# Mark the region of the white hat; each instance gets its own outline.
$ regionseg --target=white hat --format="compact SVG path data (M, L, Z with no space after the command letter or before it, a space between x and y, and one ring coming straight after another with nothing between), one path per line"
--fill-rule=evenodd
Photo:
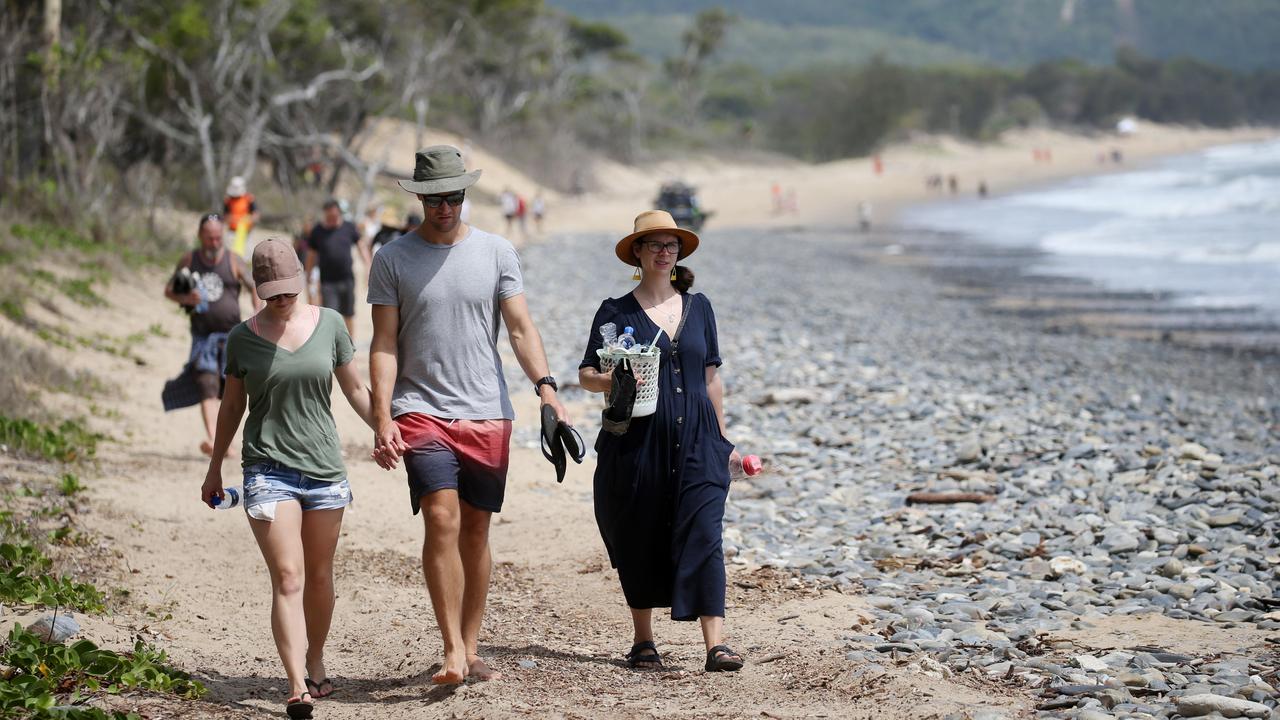
M244 178L240 176L233 176L230 180L225 193L230 197L239 197L244 195L247 190L246 182Z

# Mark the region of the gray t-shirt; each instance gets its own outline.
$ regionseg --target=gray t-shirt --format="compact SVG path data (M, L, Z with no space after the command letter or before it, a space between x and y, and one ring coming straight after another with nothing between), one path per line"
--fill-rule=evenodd
M471 420L514 419L496 343L500 324L500 301L524 293L519 257L512 244L500 236L471 228L467 236L453 245L431 244L412 231L387 244L374 257L367 296L369 304L399 307L398 374L392 397L393 417L416 411L442 418Z

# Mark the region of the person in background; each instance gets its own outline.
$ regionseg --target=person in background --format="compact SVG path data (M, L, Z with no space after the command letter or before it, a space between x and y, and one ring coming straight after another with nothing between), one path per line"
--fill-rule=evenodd
M730 482L729 462L741 459L726 433L717 327L711 304L704 295L690 292L694 273L676 263L692 254L700 245L697 234L678 227L669 213L653 209L636 216L632 232L615 245L615 254L624 264L636 267L637 286L629 294L603 302L594 317L579 371L579 384L589 392L609 393L613 374L602 372L598 351L604 345L598 328L607 323L634 328L634 339L641 344L657 343L660 350L658 405L653 415L633 417L621 435L602 429L596 444L598 459L593 488L596 520L612 565L616 568L633 624L633 644L625 659L632 668L662 668L662 661L653 638L652 609L670 607L673 621L700 621L706 652L705 671L736 671L743 666L743 657L723 643L726 577L722 545L723 519Z
M328 696L334 689L325 664L324 649L335 604L333 562L344 510L353 499L329 399L334 376L354 411L372 428L371 393L351 363L356 351L337 312L308 304L302 294L306 283L294 249L284 241L270 238L254 247L252 276L265 307L247 321L236 325L228 336L226 392L218 417L214 449L201 490L201 501L211 506L225 500L221 463L248 408L242 443L243 503L252 531L266 563L272 583L271 630L290 685L285 709L290 718L311 718L314 700Z
M199 444L200 451L206 455L213 453L215 427L223 385L226 357L227 333L241 321L239 296L242 285L253 293L255 285L244 260L224 247L224 228L220 215L211 213L201 217L198 222L199 248L182 256L164 290L165 297L186 309L190 317L191 344L187 362L181 375L167 382L161 394L165 412L199 404L207 436ZM262 304L255 295L252 300L256 310Z
M354 339L355 319L355 281L352 256L353 248L359 251L363 266L367 272L373 262L371 248L353 224L343 219L341 207L337 200L330 199L324 203L322 221L313 227L308 237L309 250L306 262L306 272L309 277L313 268L319 268L319 287L322 306L337 311L344 319L349 333Z
M509 237L512 232L514 222L517 216L518 208L518 200L516 194L509 188L504 188L499 198L501 211L503 216L506 221L506 232Z
M532 211L535 223L536 232L540 237L543 233L543 222L546 212L546 206L540 189L535 195L532 201Z
M362 220L358 225L358 229L363 240L369 245L371 256L373 251L372 248L374 239L381 230L381 210L380 206L371 203L366 209Z
M243 258L246 252L247 238L250 231L258 222L260 217L255 197L247 191L247 185L244 177L236 176L229 181L223 201L223 214L227 227L233 234L233 251L239 256Z

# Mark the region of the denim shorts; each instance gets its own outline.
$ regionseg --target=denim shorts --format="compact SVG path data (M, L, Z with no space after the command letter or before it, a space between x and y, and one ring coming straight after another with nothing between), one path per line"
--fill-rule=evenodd
M252 517L264 520L274 520L276 503L293 500L297 500L303 511L337 509L347 506L353 499L348 479L344 477L338 481L321 481L305 477L302 473L277 463L255 463L244 468L244 501L246 512Z

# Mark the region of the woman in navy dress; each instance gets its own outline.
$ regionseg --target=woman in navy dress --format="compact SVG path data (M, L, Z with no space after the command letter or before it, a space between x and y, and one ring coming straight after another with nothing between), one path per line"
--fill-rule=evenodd
M634 626L634 645L626 657L631 667L662 667L652 630L652 608L670 607L674 621L700 620L707 651L707 671L738 670L744 664L741 656L722 643L726 582L722 545L723 515L730 482L729 461L737 452L725 436L722 382L717 370L721 363L714 313L706 296L689 292L694 273L676 263L695 251L700 241L695 233L677 227L668 212L649 211L636 217L634 232L618 242L615 251L620 260L635 267L639 285L628 295L604 301L593 319L585 355L579 370L580 384L589 391L608 393L612 375L600 372L601 325L613 321L620 332L629 325L639 343L649 344L657 337L661 353L657 410L653 415L632 418L627 432L619 436L602 430L596 444L598 459L594 480L595 515L611 561L618 573Z

